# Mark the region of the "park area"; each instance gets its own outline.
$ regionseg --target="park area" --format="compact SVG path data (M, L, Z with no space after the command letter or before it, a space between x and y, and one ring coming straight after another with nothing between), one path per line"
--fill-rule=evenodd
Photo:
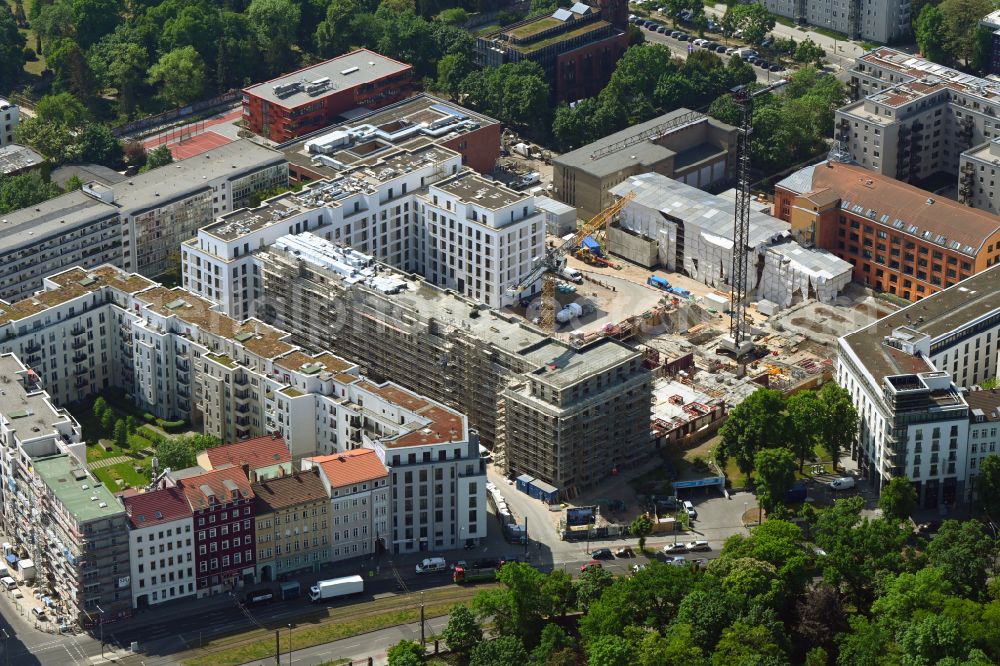
M152 480L154 457L158 463L157 472L167 468L178 469L195 465L197 451L219 445L218 439L188 431L189 425L186 421L169 421L157 418L136 408L124 394L108 393L92 402L76 404L69 410L81 424L84 438L87 443L87 464L92 474L114 493L147 485Z

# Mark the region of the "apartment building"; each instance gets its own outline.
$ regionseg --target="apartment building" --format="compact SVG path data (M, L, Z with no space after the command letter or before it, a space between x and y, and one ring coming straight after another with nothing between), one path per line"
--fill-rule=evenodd
M195 549L192 511L183 492L178 487L164 487L123 497L121 501L127 514L132 590L132 607L141 610L161 603L195 595L196 571Z
M637 124L552 159L554 194L561 201L577 208L580 218L590 219L615 201L609 190L630 177L649 172L654 172L703 190L713 190L731 182L734 176L737 136L736 128L701 113L681 108L645 122Z
M326 489L315 470L304 470L290 475L259 481L252 484L255 505L256 535L256 581L261 582L280 580L283 576L307 571L318 572L322 565L330 562L330 499Z
M888 47L880 47L858 58L851 72L850 91L854 101L836 112L835 137L844 151L861 166L899 180L918 183L937 174L945 174L957 178L960 203L996 213L1000 210L1000 190L993 185L995 172L993 140L1000 136L1000 84L991 79L979 78Z
M386 550L390 535L390 480L388 471L374 451L366 448L357 448L330 455L307 458L302 461L303 470L314 469L323 484L331 505L330 524L331 559L335 561L378 554Z
M602 362L595 360L610 352L603 348L576 348L555 340L523 322L497 311L478 311L472 301L411 275L402 274L357 253L335 247L321 239L302 234L282 239L257 256L265 294L267 317L276 325L295 331L294 341L310 349L321 349L335 339L339 353L365 367L371 380L392 380L422 396L439 401L465 414L485 445L493 447L496 462L508 471L541 468L536 454L557 444L541 437L533 446L505 447L501 428L506 416L503 393L509 381L520 381L554 363L578 368L580 382L604 372ZM635 431L631 424L609 440L601 428L594 428L578 445L603 452L607 460L618 459L618 448L635 448L630 434ZM649 438L649 384L640 382L634 391L645 394L646 412L636 409L633 416ZM631 360L633 351L623 343L610 342ZM529 401L528 408L546 411L551 409ZM591 475L577 483L596 483L598 477ZM602 384L601 394L611 396L612 388ZM615 464L607 464L604 475L611 474ZM555 478L573 479L577 476L568 474Z
M75 265L87 270L107 263L153 277L180 263L179 244L196 235L198 228L209 224L219 215L246 205L252 192L287 184L287 166L281 154L244 139L108 186L94 181L78 190L5 215L0 240L0 298L11 302L27 297L42 287L42 279Z
M913 481L922 507L968 501L972 460L981 456L983 444L994 439L984 413L976 415L978 400L963 391L997 375L997 353L1000 340L1000 303L995 285L1000 269L990 268L838 340L837 382L849 391L860 416L859 436L853 453L862 469L877 487L893 476L905 475ZM972 444L977 445L976 457L972 453Z
M853 40L863 40L882 43L891 43L909 40L911 36L911 0L764 0L763 5L772 13L803 23L828 29L843 33Z
M18 106L0 97L0 147L14 143L14 135L20 119L20 110Z
M255 495L249 481L240 468L227 468L177 479L176 486L183 494L192 512L195 551L197 597L229 591L254 582L256 574L255 561L255 522L254 515Z
M1000 216L968 207L856 165L827 161L801 169L775 185L774 215L790 223L794 238L807 245L816 245L851 263L854 281L915 302L1000 262Z
M626 2L601 0L596 6L577 1L568 7L556 9L552 14L530 17L477 37L475 47L476 64L485 67L527 61L536 62L542 69L550 86L554 103L571 102L597 95L609 81L619 59L628 47L627 22L628 7Z
M232 443L199 452L197 456L197 465L206 470L221 469L227 467L239 467L251 482L260 482L292 474L293 470L291 455L285 441L279 436L272 434Z
M649 417L652 407L652 375L643 365L642 353L603 337L577 354L569 355L519 377L503 391L506 453L514 474L527 474L551 484L571 497L577 489L590 487L618 470L633 466L654 451L649 432Z
M276 143L283 143L330 125L344 113L358 108L377 109L408 96L414 87L411 65L393 60L367 49L360 49L250 87L243 90L243 116L247 129Z
M470 169L459 170L461 155L437 146L391 157L377 173L366 169L341 178L312 183L298 193L287 193L266 201L257 209L241 210L224 216L182 246L184 288L219 303L223 311L235 317L261 316L258 306L262 299L262 284L253 255L283 236L310 233L333 245L344 245L408 272L419 273L438 286L451 289L490 307L499 307L512 301L507 291L532 269L533 261L544 253L544 214L535 208L534 197L486 179ZM285 240L286 245L317 242L311 234L306 241Z

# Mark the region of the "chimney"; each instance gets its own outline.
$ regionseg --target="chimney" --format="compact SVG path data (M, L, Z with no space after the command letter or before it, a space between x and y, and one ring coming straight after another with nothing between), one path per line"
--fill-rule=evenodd
M251 473L249 464L245 462L241 464L241 469L248 480L252 481L256 480L251 478Z

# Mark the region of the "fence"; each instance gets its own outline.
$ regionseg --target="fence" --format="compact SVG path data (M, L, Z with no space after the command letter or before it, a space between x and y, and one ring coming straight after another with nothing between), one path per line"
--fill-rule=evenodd
M199 101L187 106L178 108L134 121L112 128L112 132L119 138L140 134L146 131L163 125L169 122L189 116L196 113L234 102L240 98L241 92L237 90L232 90L215 97Z

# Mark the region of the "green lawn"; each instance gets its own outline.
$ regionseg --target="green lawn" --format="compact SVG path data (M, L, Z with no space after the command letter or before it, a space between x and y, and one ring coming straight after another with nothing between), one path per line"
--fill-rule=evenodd
M46 67L45 58L40 54L36 60L26 62L24 70L33 75L39 76ZM35 40L35 33L30 29L19 29L20 33L25 36L26 42L26 47L30 48L34 50L36 45ZM23 4L26 15L30 15L31 10L34 0L24 0ZM15 4L12 0L7 0L7 3L13 14Z
M134 468L137 465L143 465L148 468L151 458L141 459L92 470L92 474L96 477L112 492L119 492L130 487L134 488L147 485L150 480L148 475L136 472ZM118 483L119 479L123 483Z

